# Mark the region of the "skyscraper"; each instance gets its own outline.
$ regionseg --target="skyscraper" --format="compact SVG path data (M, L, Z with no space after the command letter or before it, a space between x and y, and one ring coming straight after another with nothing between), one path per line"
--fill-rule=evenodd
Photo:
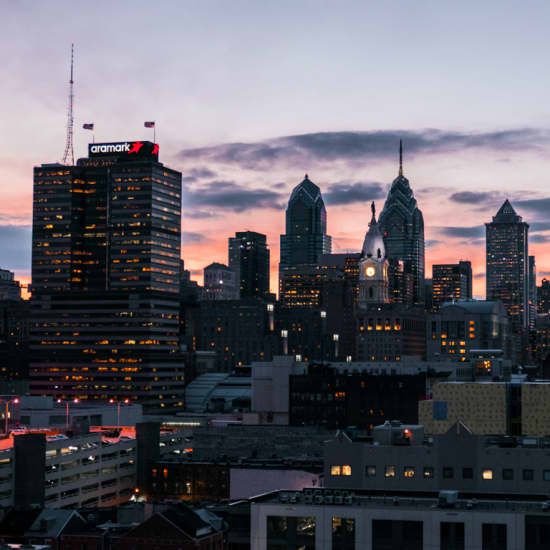
M418 207L408 180L403 174L403 161L402 144L400 141L399 171L398 176L393 182L380 217L379 221L384 237L386 252L390 265L390 272L392 265L403 261L403 273L412 275L412 301L416 304L424 304L425 245L424 240L424 223L422 213ZM390 287L390 295L394 294L394 289ZM390 284L392 278L390 273Z
M444 302L448 302L468 299L472 299L472 273L471 262L462 260L455 264L434 264L432 267L432 302L434 310L438 310Z
M281 275L285 269L302 265L316 265L321 254L331 253L331 237L327 235L327 218L326 211L319 187L312 182L306 173L304 180L295 187L291 195L286 212L286 233L281 236L280 242L281 246L280 267Z
M270 252L267 246L265 235L251 231L246 231L242 232L237 232L234 237L228 238L228 252L229 266L236 274L241 297L246 297L257 296L264 297L270 292Z
M530 330L531 329L535 328L535 325L537 313L537 301L536 268L536 260L535 256L531 255L529 256L528 271L529 274L528 279L528 291L529 313L529 317L528 322Z
M89 144L89 157L80 159L75 166L44 164L34 169L31 354L31 392L38 395L53 395L59 398L102 399L128 398L141 401L148 410L169 410L183 407L183 365L179 354L178 333L181 212L181 174L158 162L158 145L148 142Z
M486 288L487 300L501 300L505 307L515 328L526 328L528 323L529 272L528 257L528 226L515 211L507 199L493 218L492 222L486 224Z

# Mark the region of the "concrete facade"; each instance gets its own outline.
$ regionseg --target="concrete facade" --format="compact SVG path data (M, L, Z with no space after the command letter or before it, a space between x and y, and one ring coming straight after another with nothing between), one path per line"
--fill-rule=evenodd
M404 548L418 550L438 550L446 548L464 548L470 550L479 550L497 547L483 545L485 526L503 526L506 541L498 550L538 549L543 547L526 545L526 519L529 513L531 518L541 518L541 524L547 521L540 504L490 501L479 500L474 507L469 510L467 501L460 501L452 508L439 507L437 498L400 498L351 495L347 497L337 497L325 490L311 496L304 493L275 493L264 499L253 499L251 507L251 550L260 550L281 547L268 535L268 518L306 518L311 534L308 547L317 550L339 550L344 546L335 540L335 520L353 519L354 532L346 549L376 550L384 548ZM376 540L375 530L380 522L390 522L394 532L401 522L415 522L421 530L417 539L409 537L406 547L403 540L389 546ZM447 524L463 525L463 545L449 546L442 544L442 531ZM344 501L335 505L335 500ZM409 536L405 528L404 537Z

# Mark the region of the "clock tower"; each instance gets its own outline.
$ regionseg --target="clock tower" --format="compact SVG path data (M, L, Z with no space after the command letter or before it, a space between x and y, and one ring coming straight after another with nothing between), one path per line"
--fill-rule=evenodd
M383 237L376 216L374 201L371 206L372 214L372 218L367 232L364 241L359 264L359 288L358 305L360 309L365 309L371 304L383 304L389 302L388 287L388 261L386 257Z

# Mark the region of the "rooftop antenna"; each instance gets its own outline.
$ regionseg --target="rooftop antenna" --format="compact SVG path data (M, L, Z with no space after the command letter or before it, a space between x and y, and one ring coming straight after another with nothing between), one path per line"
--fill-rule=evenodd
M74 44L71 44L71 61L70 70L69 93L69 97L67 115L67 130L65 148L63 158L63 164L67 164L70 160L70 165L74 165L73 136L73 106L74 98L73 85L74 49Z
M403 154L402 141L400 138L399 149L399 176L403 176Z

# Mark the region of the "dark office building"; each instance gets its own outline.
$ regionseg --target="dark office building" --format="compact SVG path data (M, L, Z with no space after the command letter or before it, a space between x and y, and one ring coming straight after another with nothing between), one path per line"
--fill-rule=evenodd
M544 315L550 313L550 280L543 277L541 284L537 290L537 297L538 313Z
M29 301L20 299L16 300L0 300L0 380L7 380L11 381L25 379L28 377L29 345L30 305Z
M536 321L537 311L537 302L538 304L537 296L536 273L536 260L534 255L530 255L528 265L528 300L529 312L528 325L530 329L534 329Z
M194 322L196 349L216 353L216 363L217 371L231 372L234 368L249 364L253 361L268 361L278 352L279 340L275 336L275 328L273 318L273 304L257 298L249 298L238 300L227 300L205 301L200 302Z
M305 265L316 265L321 255L331 252L331 237L327 235L326 228L327 220L326 211L319 187L310 180L307 175L299 185L295 187L291 195L286 212L286 233L280 237L280 280L284 277L287 270L296 268Z
M158 162L158 145L148 142L129 142L89 145L89 157L80 159L75 166L44 164L34 169L31 352L31 392L36 395L53 395L63 399L75 397L86 399L128 398L139 401L149 410L174 410L183 406L183 366L179 352L180 235L181 229L181 174Z
M246 231L242 232L237 232L234 237L228 238L228 251L229 267L235 272L240 292L240 297L246 297L257 296L264 297L268 295L270 291L270 252L267 246L265 235L251 231Z
M21 299L21 286L19 282L14 278L14 273L8 270L0 269L0 301L9 300L17 301Z
M289 420L291 425L318 425L333 429L351 426L370 431L373 427L387 420L398 418L407 418L406 422L414 423L418 421L418 401L426 396L426 379L424 374L412 375L375 375L353 370L345 371L324 365L309 365L307 374L290 376L289 385Z
M401 304L386 303L377 305L372 304L358 314L356 324L356 351L353 358L356 361L399 361L408 356L413 356L422 358L426 357L426 314L423 308Z
M382 212L379 219L385 242L386 255L390 263L397 270L399 261L403 262L403 277L397 279L393 283L390 276L390 296L395 292L397 299L392 301L406 303L407 273L412 277L412 303L424 305L425 252L423 215L418 206L408 179L403 175L402 156L402 148L400 143L400 157L399 174L392 184ZM401 285L402 290L395 290L392 285Z
M427 354L428 360L440 359L447 360L454 360L463 362L480 353L506 359L510 359L512 352L509 339L509 322L507 313L502 303L498 301L462 300L454 303L450 302L446 303L436 312L428 316L428 325Z
M517 329L526 328L528 324L529 271L528 258L528 226L515 211L507 199L490 223L486 223L486 292L487 300L501 300L505 306L513 326Z
M471 262L467 261L460 261L456 264L434 264L432 268L432 306L433 310L437 311L443 303L468 299L472 299L472 273Z

